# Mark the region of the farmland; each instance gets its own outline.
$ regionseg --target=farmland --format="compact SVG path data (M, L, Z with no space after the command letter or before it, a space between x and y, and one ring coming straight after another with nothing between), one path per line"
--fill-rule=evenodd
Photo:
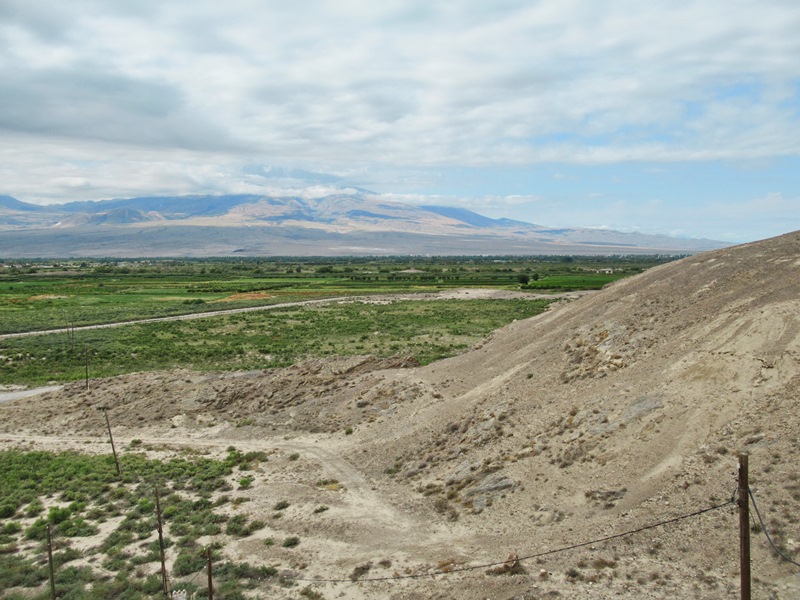
M344 295L430 291L467 287L483 287L505 289L560 290L597 289L608 283L670 260L666 257L568 257L514 258L465 257L413 259L404 258L362 259L207 260L34 262L22 263L0 261L0 334L92 324Z
M413 356L421 365L461 352L499 326L543 312L550 301L522 297L460 301L392 299L373 302L338 302L322 305L293 307L186 321L134 324L115 329L75 330L81 326L249 307L264 307L324 298L371 297L470 288L506 290L527 293L594 289L667 260L663 258L497 258L429 259L252 260L124 261L4 264L0 277L0 334L63 328L63 333L0 341L0 383L31 384L80 379L88 367L92 378L153 369L248 370L285 366L301 358L371 354L380 357L395 355Z

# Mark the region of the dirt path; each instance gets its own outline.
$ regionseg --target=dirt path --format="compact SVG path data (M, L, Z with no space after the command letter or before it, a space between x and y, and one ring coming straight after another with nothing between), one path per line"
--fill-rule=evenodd
M368 514L373 522L378 521L395 527L406 528L412 526L412 521L406 516L380 498L370 481L354 466L340 456L338 446L324 440L306 440L276 441L267 439L254 441L224 438L197 438L186 435L182 437L157 437L137 434L136 438L140 440L142 445L169 450L179 447L212 449L224 455L227 448L233 444L241 451L257 451L280 450L291 453L296 453L320 465L326 478L338 480L349 491L354 513L359 515ZM0 434L0 447L23 443L45 450L59 451L69 448L92 452L108 452L111 448L103 442L91 441L82 436L52 436L9 434ZM116 445L120 447L129 444L134 436L114 435ZM86 448L86 444L97 444L94 448Z
M360 534L362 547L374 546L384 551L424 547L463 547L471 542L472 536L455 528L442 528L423 521L397 505L355 466L341 456L344 447L335 441L310 437L290 440L278 439L246 440L223 437L213 438L192 437L204 433L186 434L180 437L149 436L138 433L134 435L114 434L117 449L126 446L134 437L139 440L142 447L161 448L168 454L177 449L209 449L223 457L231 445L244 452L279 450L285 453L298 453L302 459L321 468L324 478L338 481L346 493L340 497L341 505L337 511L338 520L356 525ZM83 435L63 436L57 435L0 434L0 449L24 446L29 450L35 449L55 452L70 450L92 453L110 453L110 447L105 439L93 438ZM368 523L364 519L364 515L369 515Z
M21 337L65 333L87 330L118 327L136 324L200 319L235 314L295 307L347 302L382 303L400 300L441 300L494 299L526 299L530 300L545 299L574 299L597 291L589 290L556 294L535 294L505 290L487 289L458 289L432 293L398 294L367 296L349 296L281 303L262 306L240 308L151 318L75 327L0 334L0 340Z
M56 386L51 386L28 389L24 390L4 391L0 391L0 402L4 402L36 396L45 393L62 389L63 385L54 385Z

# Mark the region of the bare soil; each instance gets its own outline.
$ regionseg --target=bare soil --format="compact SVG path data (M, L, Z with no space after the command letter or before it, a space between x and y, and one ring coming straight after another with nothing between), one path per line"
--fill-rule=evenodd
M691 257L616 283L599 293L556 305L545 314L504 327L463 355L422 367L401 357L389 360L363 357L308 361L285 369L243 373L198 374L189 371L137 374L92 381L89 392L79 383L32 398L0 403L0 447L73 448L96 452L108 452L100 406L108 406L120 446L138 438L152 456L167 456L187 447L221 456L228 446L270 452L241 510L270 524L245 540L225 543L228 556L287 569L301 586L273 593L294 599L307 584L326 598L599 598L738 598L737 508L731 505L656 528L535 558L530 556L626 532L727 502L736 488L737 453L749 452L752 490L772 535L787 555L800 563L800 447L797 402L800 380L800 233L778 238ZM762 533L753 533L754 598L800 598L800 569L774 556ZM282 539L290 534L302 538L299 547L264 546L264 538ZM291 503L279 519L271 518L280 499Z

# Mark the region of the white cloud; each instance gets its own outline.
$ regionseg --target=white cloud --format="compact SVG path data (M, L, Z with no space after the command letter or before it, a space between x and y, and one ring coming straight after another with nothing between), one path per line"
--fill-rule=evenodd
M430 2L421 0L260 2L256 0L125 1L82 0L54 4L6 0L0 6L0 130L3 191L34 201L70 200L78 193L103 197L152 193L223 192L264 189L264 182L241 171L246 164L285 164L369 181L380 173L404 192L425 191L425 169L551 163L594 165L635 161L662 162L749 160L800 154L800 4L781 0L621 1L606 3L584 0ZM493 202L476 193L489 208L512 205L508 197Z
M608 6L586 1L518 3L488 7L482 2L463 2L455 6L435 3L300 2L280 7L247 1L150 3L137 8L79 0L53 16L27 9L6 10L3 38L17 67L5 60L4 73L11 76L11 99L47 98L48 119L31 104L15 113L17 128L39 134L46 128L66 135L160 143L227 151L232 139L250 151L304 159L377 160L389 164L494 164L548 160L594 162L638 159L663 160L780 154L800 150L797 103L800 8L782 2L617 2ZM724 90L742 83L758 87L757 98L726 97ZM560 144L536 139L565 132L572 138ZM87 128L91 116L114 124ZM190 123L202 132L192 138ZM83 101L86 111L70 110Z

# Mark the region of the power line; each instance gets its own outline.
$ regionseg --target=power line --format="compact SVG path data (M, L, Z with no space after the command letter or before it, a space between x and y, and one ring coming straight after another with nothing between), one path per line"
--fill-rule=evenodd
M769 533L768 529L767 529L757 506L752 490L748 489L749 496L753 504L756 514L761 525L761 528L775 553L788 562L800 568L800 564L788 557L777 547Z
M696 511L620 533L542 552L515 558L514 560L520 562L568 551L591 545L605 542L677 522L720 509L735 503L735 499L731 498L725 502ZM508 559L501 561L461 567L445 570L440 570L432 573L401 575L358 579L357 582L374 582L432 577L505 565L510 561ZM286 578L301 582L318 583L355 583L353 579L324 579Z

